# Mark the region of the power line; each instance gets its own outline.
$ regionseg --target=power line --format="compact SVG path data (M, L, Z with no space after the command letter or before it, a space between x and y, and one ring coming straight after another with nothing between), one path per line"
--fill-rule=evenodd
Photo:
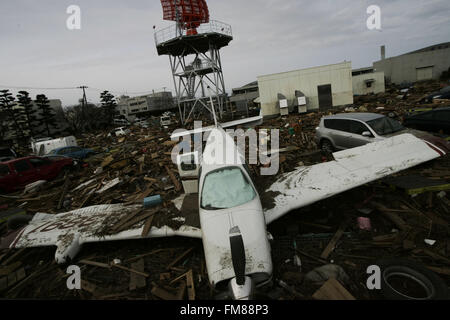
M0 85L0 88L17 89L36 90L65 90L80 89L76 87L61 87L57 88L57 87L48 88L38 87L22 87L16 86Z
M50 87L48 88L40 87L15 86L1 85L0 83L0 88L14 89L35 90L74 90L83 89L80 87ZM156 90L152 90L140 92L121 91L111 90L106 90L112 93L124 95L132 94L130 95L150 94L154 92ZM90 87L86 89L95 90L101 92L106 91L105 89L101 89L92 87ZM167 87L161 87L165 89Z
M135 92L123 91L107 90L109 92L117 94L125 95L130 94L134 95L145 94L150 94L154 92L155 90L146 91L140 92ZM88 88L91 89L102 92L105 91L105 90L100 89L91 87ZM168 87L164 87L162 88L166 88Z

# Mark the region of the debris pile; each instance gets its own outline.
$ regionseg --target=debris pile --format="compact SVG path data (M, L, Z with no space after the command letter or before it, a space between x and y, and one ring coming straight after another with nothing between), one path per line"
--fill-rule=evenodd
M268 230L274 238L271 242L274 267L273 287L256 291L256 298L284 299L368 299L392 297L392 292L367 289L368 267L385 264L404 268L406 263L423 273L430 272L441 281L434 284L437 293L442 294L442 286L450 286L450 157L446 156L379 181L360 187L293 212L270 225ZM172 238L166 239L133 240L87 244L75 260L65 265L57 265L54 261L54 247L0 250L0 296L6 298L27 298L131 300L148 299L213 299L217 293L209 285L202 243L195 239ZM98 154L78 163L77 168L52 181L38 183L24 193L20 192L0 197L0 233L4 235L17 224L24 224L35 212L55 214L95 205L118 204L136 204L143 207L112 222L97 232L107 235L115 234L135 225L144 226L143 235L153 226L166 224L178 210L172 201L183 193L181 182L171 158L172 150L177 142L170 140L169 135L177 126L173 125L165 131L155 127L145 128L133 127L130 135L114 137L102 132L78 136L78 145L95 150ZM338 110L291 115L266 121L255 129L280 129L280 157L280 172L287 172L298 166L318 163L329 160L330 156L320 152L314 142L315 129L324 115L346 111L376 112L400 118L414 108L449 106L449 101L436 101L432 104L421 104L422 99L426 94L440 88L436 83L416 84L407 90L391 87L384 94L355 97L355 104ZM71 274L66 272L69 265L79 265L82 275L81 290L68 290L67 283ZM264 164L259 163L249 167L261 192L271 180L259 175L259 167ZM191 210L195 216L195 208L182 207L181 210ZM199 202L196 198L191 201L194 205ZM396 258L386 262L385 258Z

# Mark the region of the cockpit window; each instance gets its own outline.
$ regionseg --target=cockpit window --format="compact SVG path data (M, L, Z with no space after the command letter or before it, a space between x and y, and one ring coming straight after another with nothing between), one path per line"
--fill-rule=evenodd
M231 168L226 168L211 172L205 178L203 185L201 203L201 208L208 210L216 210L236 207L244 204L254 199L256 195L256 193L252 186L239 168L235 167Z

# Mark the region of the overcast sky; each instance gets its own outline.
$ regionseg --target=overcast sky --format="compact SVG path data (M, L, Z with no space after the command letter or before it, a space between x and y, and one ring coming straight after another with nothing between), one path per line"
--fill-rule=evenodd
M126 92L130 94L162 89L173 90L173 83L167 56L157 56L153 34L153 26L159 29L169 26L172 22L162 20L162 9L159 0L0 0L0 86L55 88L76 87L84 84L92 88L87 91L88 101L99 102L99 90L109 90L118 95ZM380 58L380 46L385 44L387 57L394 56L434 44L450 41L450 0L317 0L313 1L293 0L208 0L211 19L227 22L232 26L234 39L221 53L227 91L255 80L258 75L280 72L351 60L353 68L369 66ZM75 104L81 95L81 90L27 90L34 96L43 92L50 98L60 98L65 105ZM81 30L68 30L65 23L69 16L66 12L69 5L78 5L81 9ZM369 16L366 12L369 5L378 5L381 9L381 30L369 30L365 24ZM13 94L20 90L12 89Z

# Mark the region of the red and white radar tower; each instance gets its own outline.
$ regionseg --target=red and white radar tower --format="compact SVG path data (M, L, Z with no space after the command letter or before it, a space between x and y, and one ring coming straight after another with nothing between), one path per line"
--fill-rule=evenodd
M175 25L155 32L155 39L158 55L169 55L170 62L181 120L184 125L188 120L207 110L212 113L211 105L209 102L210 90L214 91L214 107L218 116L222 116L225 103L227 97L222 69L220 54L220 49L228 45L233 38L231 26L218 21L210 20L208 7L205 0L161 0L164 20L176 21Z

